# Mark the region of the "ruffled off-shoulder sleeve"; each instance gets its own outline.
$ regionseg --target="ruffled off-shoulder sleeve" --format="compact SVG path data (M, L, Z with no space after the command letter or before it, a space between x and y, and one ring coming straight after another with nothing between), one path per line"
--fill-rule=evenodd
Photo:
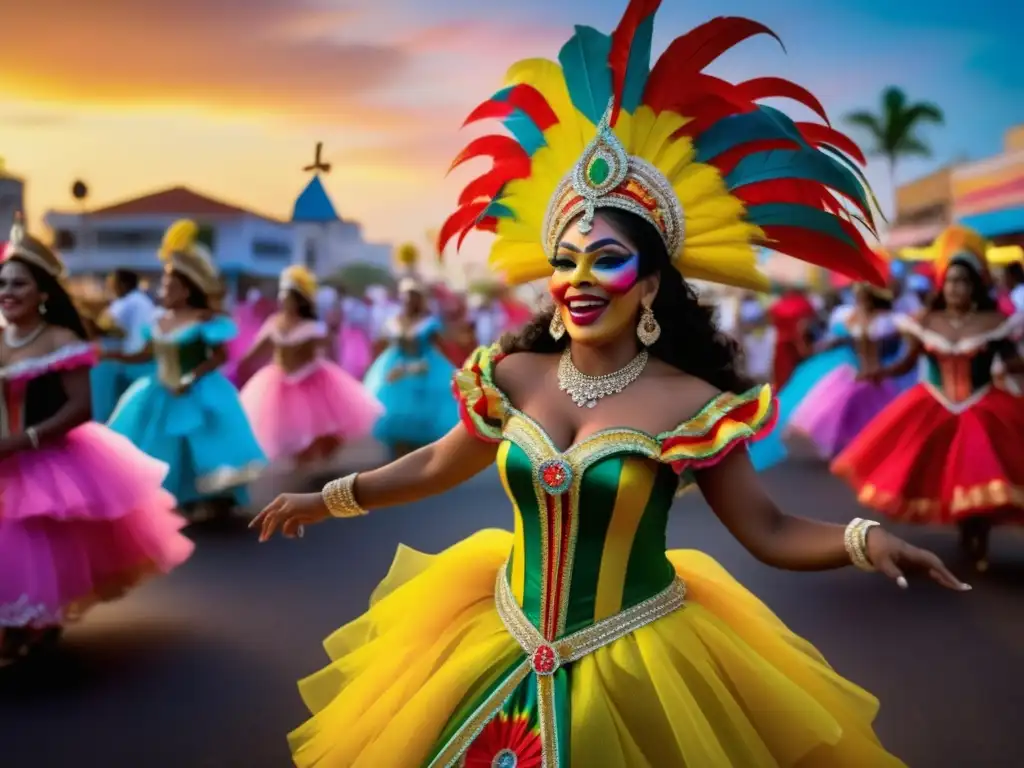
M0 369L0 378L10 381L29 380L48 373L61 372L81 368L91 368L98 362L99 350L97 345L86 342L76 342L64 346L49 354L34 358L27 359Z
M238 328L235 322L229 317L225 315L218 315L202 323L199 329L200 334L205 342L212 346L222 345L227 343L234 339L238 334Z
M741 394L723 393L714 398L695 416L669 432L659 435L662 462L670 464L677 473L703 468L717 463L735 447L758 439L769 433L776 419L777 409L771 386L763 385Z
M471 354L462 368L456 371L453 380L453 390L459 406L461 420L467 429L478 438L487 442L500 442L509 404L504 395L494 384L493 369L503 356L495 345L490 347L480 347Z

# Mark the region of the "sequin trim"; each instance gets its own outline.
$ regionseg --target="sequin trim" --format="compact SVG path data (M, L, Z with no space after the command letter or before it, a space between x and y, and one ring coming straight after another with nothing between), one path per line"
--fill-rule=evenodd
M52 353L19 361L5 367L0 368L0 379L10 381L21 379L35 378L52 370L66 370L77 367L93 366L97 359L97 348L92 344L84 342L76 343L64 346Z

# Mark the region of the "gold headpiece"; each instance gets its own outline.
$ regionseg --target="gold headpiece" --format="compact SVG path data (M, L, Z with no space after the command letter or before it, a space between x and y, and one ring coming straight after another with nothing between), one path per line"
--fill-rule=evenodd
M292 265L283 271L280 278L279 287L281 291L294 291L298 293L310 302L316 302L318 284L315 276L306 268L300 265Z
M978 232L962 225L951 225L942 231L930 246L923 248L905 248L900 251L901 258L911 261L919 261L932 262L935 267L935 284L941 286L945 280L945 275L951 265L959 262L968 266L980 275L985 283L991 282L991 274L989 268L989 255L993 250L993 246Z
M569 174L560 182L550 200L544 222L544 237L545 249L549 257L554 255L559 241L567 226L574 218L579 217L577 225L581 233L589 233L596 211L600 208L617 208L639 216L654 226L661 236L671 257L675 257L682 248L685 226L683 209L671 183L654 165L639 157L630 155L609 125L614 105L610 102L597 127L597 133Z
M56 278L62 277L65 270L63 262L55 252L40 241L28 234L25 228L21 214L17 213L10 232L9 241L3 254L3 261L13 258L17 258L32 264Z
M419 260L419 251L416 246L410 243L402 244L396 251L395 256L396 261L401 267L410 268L416 265Z
M192 220L179 220L170 226L164 236L159 254L168 272L176 271L187 277L208 296L217 296L223 291L218 270L214 266L212 256L206 247L198 242L199 226Z

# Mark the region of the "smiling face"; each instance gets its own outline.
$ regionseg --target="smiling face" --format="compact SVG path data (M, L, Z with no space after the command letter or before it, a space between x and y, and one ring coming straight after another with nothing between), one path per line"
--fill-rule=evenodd
M12 325L29 324L39 319L39 305L46 302L46 295L40 292L37 284L29 268L23 263L17 260L7 260L0 268L0 309L6 321Z
M589 233L582 234L573 223L567 228L551 261L554 271L549 282L549 288L571 340L585 343L604 344L624 333L634 334L642 302L652 300L657 286L656 277L640 279L640 257L634 244L598 214Z
M161 301L164 307L168 309L180 309L187 305L189 294L189 290L178 274L169 270L164 272L161 280L160 295Z

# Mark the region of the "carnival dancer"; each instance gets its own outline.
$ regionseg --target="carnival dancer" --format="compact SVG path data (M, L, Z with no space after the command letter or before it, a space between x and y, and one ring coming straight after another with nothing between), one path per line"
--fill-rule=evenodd
M251 348L263 324L273 311L273 305L266 299L258 288L253 287L249 289L243 301L233 308L231 315L239 332L226 344L227 361L223 367L223 373L240 389L257 369L264 361L257 361L250 358L247 362L248 368L241 367L241 361Z
M329 458L346 442L367 437L383 409L361 384L338 365L325 358L325 352L333 340L325 324L316 315L317 282L315 276L303 267L294 264L281 274L279 295L280 309L265 322L249 355L262 356L265 350L272 350L275 360L253 376L241 391L241 400L261 446L271 461L285 460L305 464Z
M363 298L346 293L340 299L341 314L338 341L337 359L340 366L353 377L361 381L373 360L373 347L370 334L371 312L369 305Z
M900 358L902 341L896 315L892 310L892 295L886 290L877 289L867 284L859 284L855 292L856 304L832 319L843 327L826 345L852 345L856 360L844 362L821 378L803 398L793 413L787 426L789 432L802 435L813 443L823 458L831 461L855 436L907 387L893 380L876 381L864 376Z
M779 390L786 385L798 365L812 354L812 329L818 313L804 291L797 288L786 288L780 297L772 305L769 310L769 317L774 330L775 345L772 364L774 389Z
M164 312L146 331L147 350L126 360L156 359L156 372L137 381L124 395L108 424L148 454L171 466L164 485L195 520L234 505L244 506L249 498L245 487L263 467L266 462L232 383L217 369L226 361L225 346L238 331L232 319L214 309L222 286L208 250L196 240L200 229L194 222L183 220L172 225L165 235L160 255L165 267L160 290Z
M174 514L175 499L160 486L168 469L104 426L90 421L89 369L97 361L96 347L87 341L84 324L60 280L64 267L59 257L16 223L0 264L0 309L7 324L0 345L0 611L0 664L11 662L57 639L65 623L79 619L93 604L119 597L147 576L168 571L188 559L192 543L179 533L185 522Z
M833 462L832 471L852 484L861 503L900 521L918 524L958 524L963 548L980 570L986 569L989 530L995 522L1024 522L1024 454L1019 450L1024 429L1024 400L992 386L994 361L998 356L1009 373L1021 373L1024 367L1013 342L1020 329L1020 317L1008 319L996 308L983 238L972 230L957 226L944 231L933 246L939 292L928 313L919 319L903 318L900 325L911 344L904 358L867 374L876 380L904 374L923 356L928 363L922 381L888 406Z
M152 300L141 288L138 274L129 270L117 270L110 275L109 284L115 298L97 320L108 350L121 352L127 355L134 355L143 351L146 345L144 334L156 315L156 308ZM92 416L95 421L104 422L108 420L120 398L133 382L152 371L152 363L129 363L107 358L100 361L92 369L90 374L92 397Z
M450 395L451 379L455 369L438 348L440 324L428 309L425 289L414 278L405 277L399 283L400 311L384 326L384 341L387 345L369 369L364 384L384 407L385 412L374 427L374 436L399 456L438 439L458 423L458 411Z
M476 324L470 319L470 304L465 296L446 288L439 298L442 324L438 339L438 347L453 366L460 367L477 347Z
M447 490L497 462L504 488L514 501L515 532L482 531L435 557L402 550L367 613L326 641L335 663L301 684L314 717L290 737L296 764L321 768L403 766L599 766L606 768L681 766L897 766L871 732L876 700L841 677L706 554L665 550L666 519L677 487L696 483L732 532L761 560L778 567L806 570L872 565L903 584L902 568L922 568L951 589L964 589L936 558L859 519L846 528L782 515L761 489L742 446L772 425L771 388L748 386L736 371L735 346L720 333L683 276L763 288L754 253L767 237L780 253L838 256L846 272L881 281L868 248L848 219L818 204L830 196L809 169L841 169L840 161L800 140L787 150L764 150L767 135L798 136L797 124L749 99L772 94L706 77L700 71L726 45L765 28L740 19L717 19L673 43L652 70L647 69L655 2L634 1L612 37L581 26L556 63L532 59L511 69L511 84L474 114L512 117L508 126L528 143L484 142L496 155L483 200L468 195L440 233L443 242L475 228L498 232L491 263L513 283L547 277L556 305L503 347L481 349L455 378L464 423L440 441L383 468L334 481L320 494L282 495L256 518L263 540L279 530L295 537L309 523L408 502ZM767 165L743 163L786 151L769 165L780 184L764 184ZM867 210L865 191L851 174L847 192Z

